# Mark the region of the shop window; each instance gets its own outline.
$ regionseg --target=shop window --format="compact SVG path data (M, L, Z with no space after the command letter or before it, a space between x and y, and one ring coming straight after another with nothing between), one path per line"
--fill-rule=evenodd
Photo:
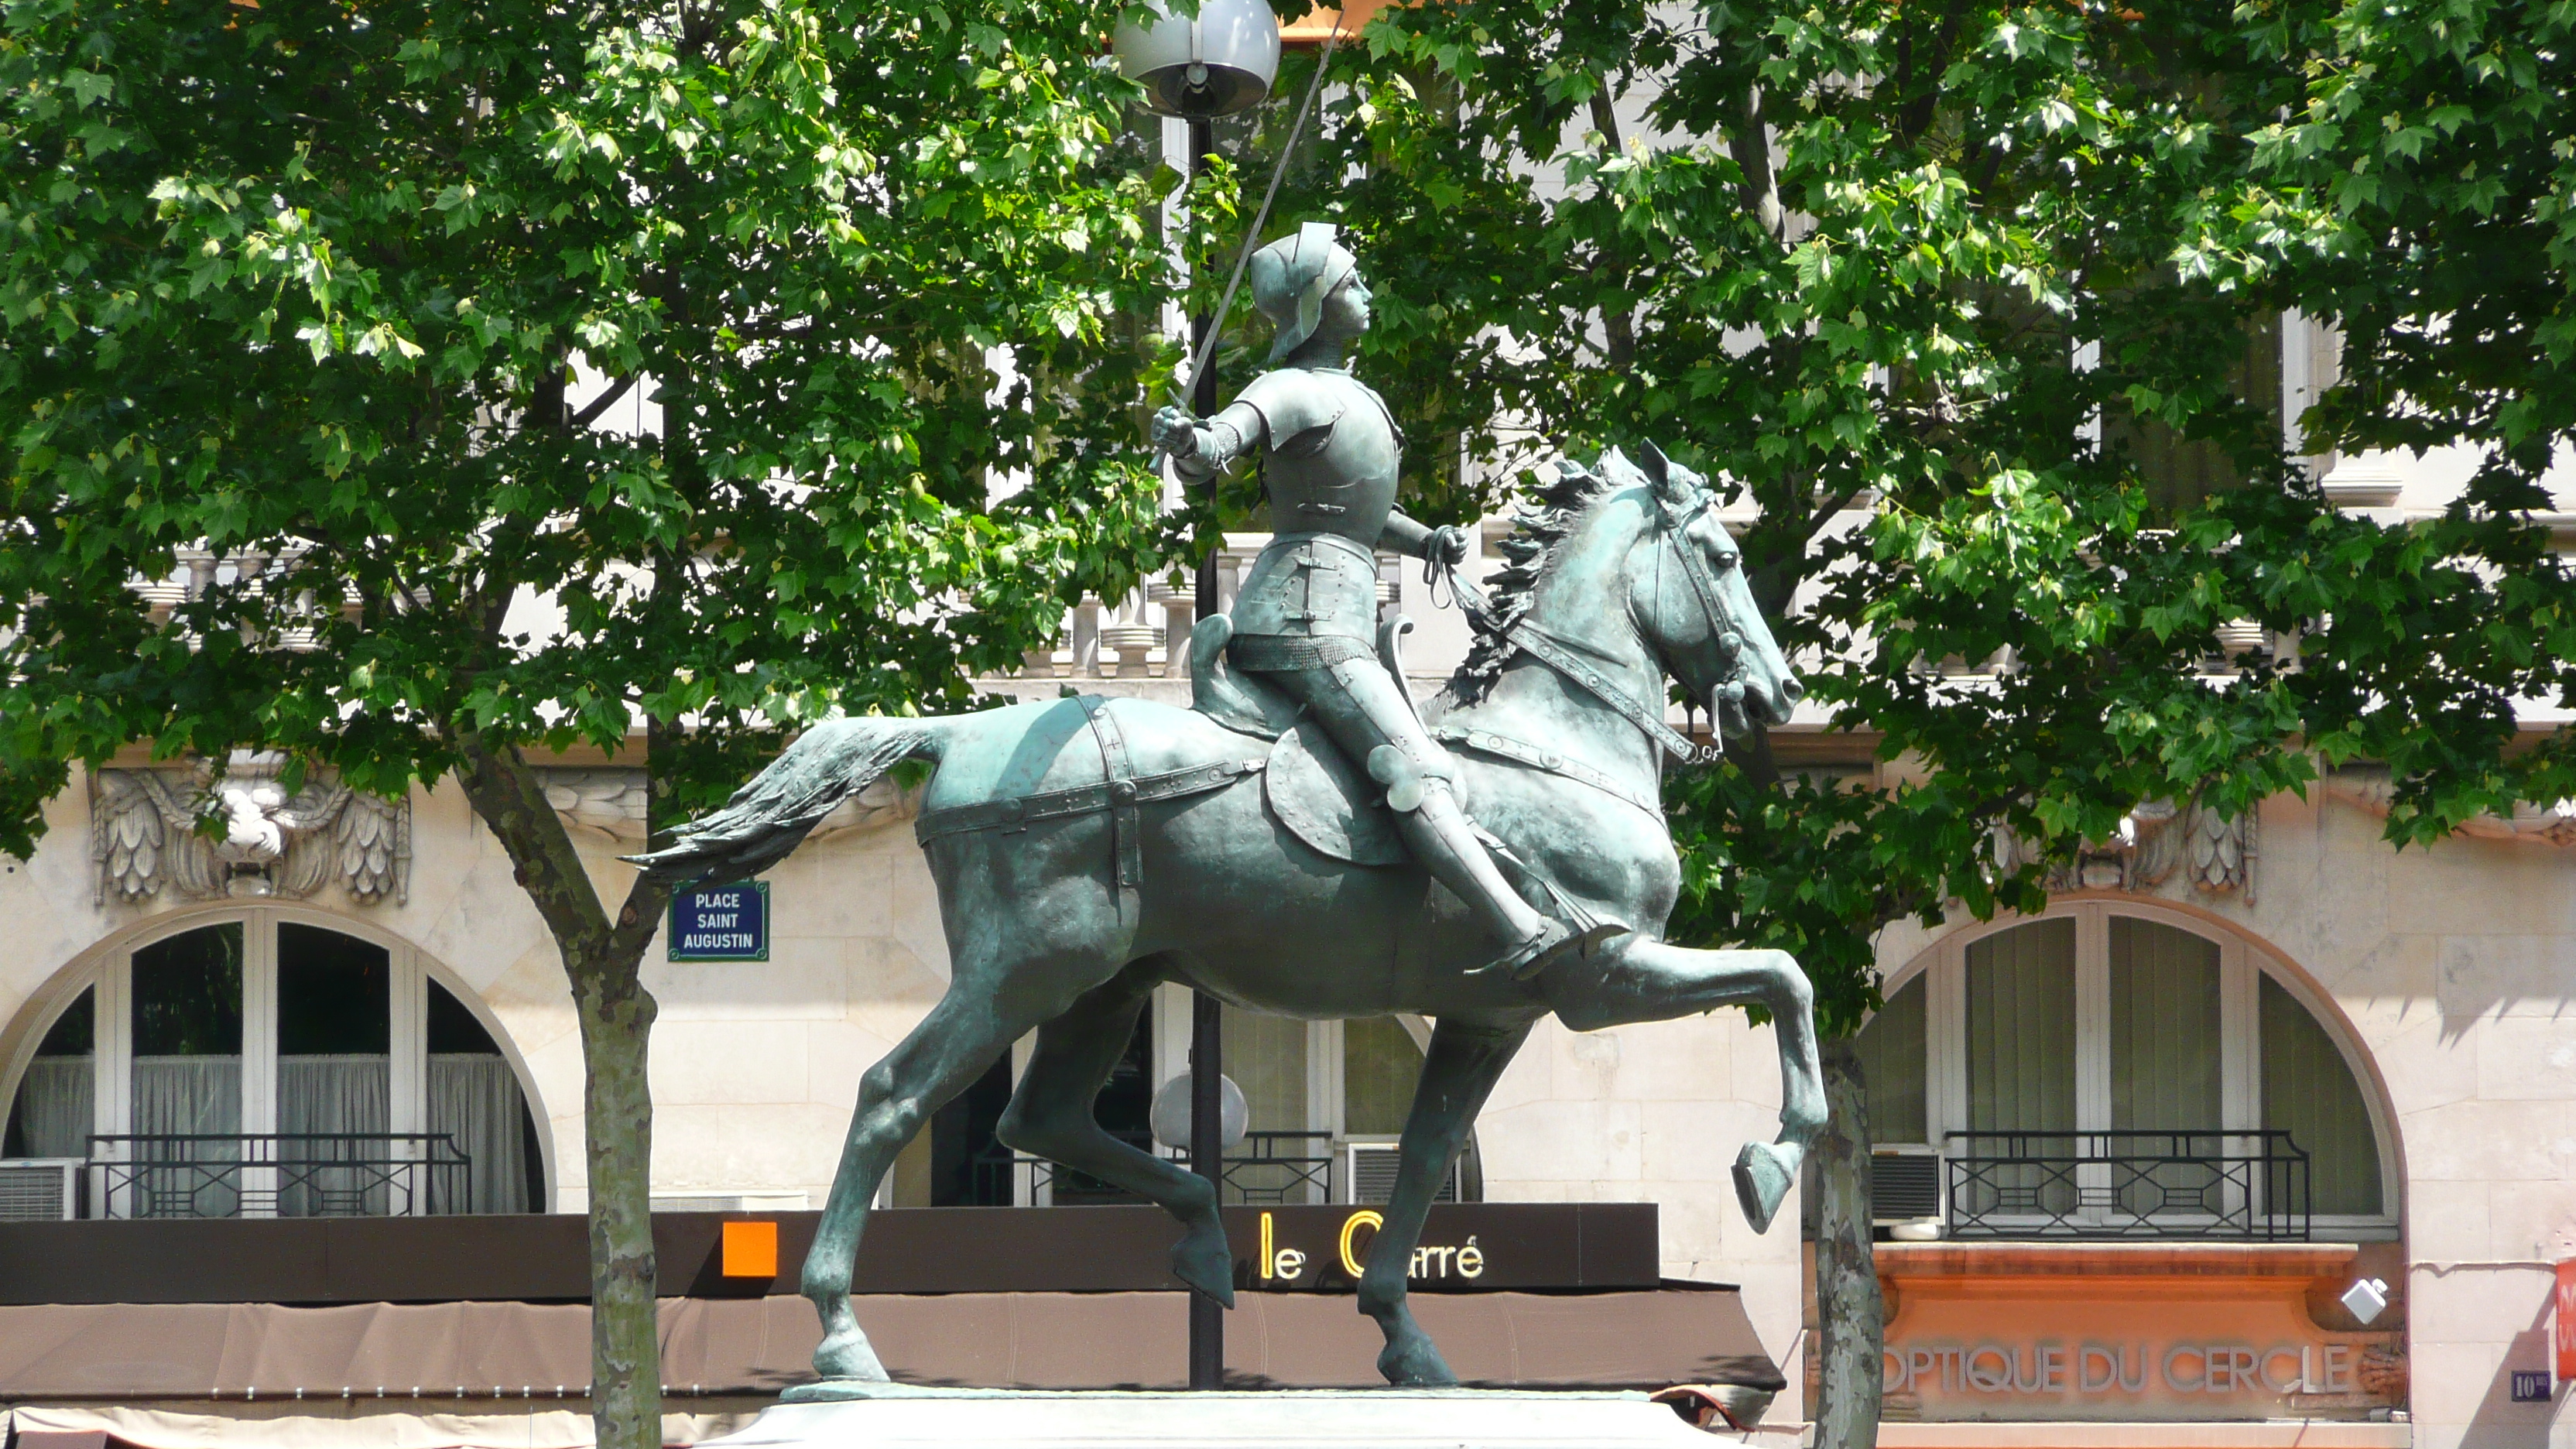
M416 953L265 909L179 931L112 954L53 1022L17 1074L8 1117L7 1154L89 1159L87 1210L94 1216L300 1216L542 1211L545 1201L534 1120L515 1070L470 1008L432 978Z
M1857 1038L1876 1144L1937 1146L1953 1161L1951 1213L2042 1231L2097 1229L2130 1220L2226 1236L2254 1216L2304 1202L2316 1223L2367 1234L2389 1228L2377 1133L2357 1080L2328 1029L2242 945L2105 903L2085 903L2048 918L1935 947L1925 968L1903 984ZM2306 1156L2303 1170L2254 1161L2292 1146ZM1994 1160L1962 1176L1954 1164L1970 1155Z

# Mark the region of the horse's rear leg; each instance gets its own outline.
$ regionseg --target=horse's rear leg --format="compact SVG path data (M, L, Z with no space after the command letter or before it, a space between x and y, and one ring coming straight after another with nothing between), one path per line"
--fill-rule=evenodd
M1170 1211L1187 1230L1171 1254L1173 1271L1185 1284L1232 1307L1232 1258L1217 1211L1217 1196L1204 1178L1109 1135L1094 1118L1094 1101L1130 1042L1136 1018L1164 973L1160 963L1150 958L1130 964L1119 976L1078 998L1068 1010L1040 1027L1034 1051L999 1127L1000 1140L1021 1151L1045 1158L1143 1196Z
M1409 1268L1434 1196L1455 1162L1490 1091L1528 1035L1528 1024L1487 1028L1444 1017L1436 1025L1401 1139L1397 1181L1370 1249L1358 1293L1359 1309L1377 1320L1387 1342L1378 1359L1379 1371L1392 1385L1455 1385L1456 1377L1411 1314L1406 1299Z
M802 1288L820 1314L825 1336L814 1357L815 1370L824 1377L884 1381L888 1376L850 1308L848 1297L856 1254L871 1203L884 1173L929 1117L988 1068L1030 1023L1004 1018L998 1003L985 995L966 1000L953 988L894 1050L865 1073L844 1152L803 1270Z

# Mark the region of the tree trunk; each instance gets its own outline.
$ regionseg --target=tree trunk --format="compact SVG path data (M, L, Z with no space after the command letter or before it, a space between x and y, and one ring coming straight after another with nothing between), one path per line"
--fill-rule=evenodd
M515 875L553 934L575 1002L585 1060L585 1128L593 1314L592 1410L599 1449L662 1449L655 1261L650 1212L651 1102L647 1072L650 1032L658 1005L640 983L640 965L668 893L638 877L613 924L537 777L514 748L465 733L453 737L463 762L457 773L478 816L490 827L513 862Z
M657 1311L657 1267L649 1205L652 1105L647 1076L650 1031L658 1005L639 980L640 951L578 964L567 951L565 964L575 995L585 1059L585 1132L589 1190L588 1222L593 1304L593 1414L599 1449L658 1449L662 1446Z
M1883 1378L1884 1303L1875 1268L1871 1223L1870 1142L1863 1067L1849 1037L1822 1042L1821 1059L1829 1113L1828 1123L1812 1148L1820 1179L1820 1220L1815 1248L1818 1313L1821 1332L1821 1392L1815 1449L1874 1449L1878 1436Z

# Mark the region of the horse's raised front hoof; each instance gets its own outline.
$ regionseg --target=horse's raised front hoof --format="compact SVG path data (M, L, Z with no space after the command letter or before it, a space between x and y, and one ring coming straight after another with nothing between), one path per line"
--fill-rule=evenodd
M826 1336L814 1354L813 1363L816 1373L824 1379L843 1379L882 1383L889 1381L889 1376L853 1317L828 1328Z
M1220 1222L1211 1214L1207 1221L1191 1227L1171 1252L1171 1265L1174 1275L1190 1288L1208 1296L1227 1309L1234 1308L1233 1258Z
M1408 1326L1392 1335L1376 1361L1379 1371L1389 1384L1398 1387L1453 1387L1458 1380L1429 1338L1418 1327Z
M1741 1210L1757 1234L1767 1231L1795 1176L1795 1163L1774 1144L1747 1142L1732 1170Z

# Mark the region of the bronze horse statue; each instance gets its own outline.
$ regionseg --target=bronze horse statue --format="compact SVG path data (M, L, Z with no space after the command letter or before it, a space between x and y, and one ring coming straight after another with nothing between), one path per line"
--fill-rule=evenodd
M1426 721L1455 754L1459 790L1521 889L1556 912L1625 927L1588 953L1563 955L1526 980L1476 969L1494 954L1488 934L1422 867L1327 837L1336 818L1356 837L1383 804L1255 678L1224 670L1225 619L1203 621L1192 650L1201 711L1130 699L1064 699L939 718L846 718L814 727L715 814L642 863L670 881L747 878L783 859L828 811L906 758L935 762L917 825L939 893L952 970L945 996L894 1051L867 1072L831 1193L802 1277L826 1330L814 1364L826 1378L881 1382L887 1376L848 1303L854 1259L880 1178L930 1116L1032 1029L1036 1047L998 1129L1004 1142L1158 1202L1183 1224L1172 1269L1188 1286L1232 1306L1232 1259L1209 1181L1107 1134L1092 1107L1155 986L1179 982L1248 1009L1318 1020L1416 1012L1436 1021L1401 1143L1399 1172L1357 1294L1386 1337L1377 1366L1396 1385L1447 1385L1456 1379L1406 1306L1406 1276L1428 1209L1490 1090L1536 1022L1551 1012L1576 1031L1683 1017L1728 1004L1761 1003L1777 1031L1784 1092L1777 1140L1745 1144L1733 1174L1746 1218L1766 1230L1825 1115L1807 982L1785 952L1683 948L1660 939L1681 879L1659 800L1661 751L1694 749L1662 723L1667 675L1710 704L1722 734L1786 719L1801 690L1757 610L1705 482L1648 445L1641 466L1612 451L1593 469L1561 464L1522 524L1475 648Z

